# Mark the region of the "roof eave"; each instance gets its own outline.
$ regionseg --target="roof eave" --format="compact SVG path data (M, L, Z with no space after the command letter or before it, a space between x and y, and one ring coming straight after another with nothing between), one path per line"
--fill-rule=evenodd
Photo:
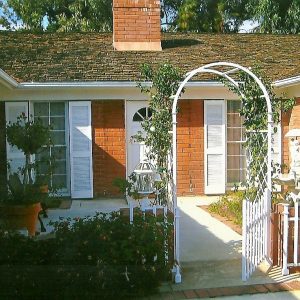
M77 81L72 82L25 82L18 84L18 88L22 89L43 88L138 88L137 83L132 81L91 81L87 82ZM193 81L187 83L186 87L222 87L224 86L221 82L215 81ZM144 86L151 86L151 82L144 82Z
M282 88L294 85L300 84L300 75L297 76L288 78L281 80L275 81L273 84L274 87L278 88Z
M19 83L10 76L0 68L0 81L2 84L10 89L15 88L19 86Z

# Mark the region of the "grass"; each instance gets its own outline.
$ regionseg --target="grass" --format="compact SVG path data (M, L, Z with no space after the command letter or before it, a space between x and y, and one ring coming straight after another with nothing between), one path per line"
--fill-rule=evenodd
M235 224L241 226L242 226L242 204L244 191L237 191L235 192L229 192L225 194L227 195L222 196L218 202L213 203L209 205L208 210L212 213L214 213L226 218L231 221Z

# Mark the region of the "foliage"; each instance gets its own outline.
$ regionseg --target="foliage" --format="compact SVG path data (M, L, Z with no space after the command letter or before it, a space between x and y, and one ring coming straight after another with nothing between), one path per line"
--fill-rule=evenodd
M244 147L246 148L247 159L247 178L244 184L246 188L245 193L245 197L254 201L260 198L268 183L264 179L267 169L267 164L265 164L265 159L268 154L267 131L268 112L267 107L267 103L262 94L262 90L253 78L245 72L241 72L239 75L237 87L226 81L223 82L231 90L240 96L242 104L240 111L240 114L243 118L243 125L246 131ZM268 93L271 100L273 120L275 126L280 120L281 112L285 112L291 109L295 103L294 99L285 100L281 98L276 98L269 79L263 74L259 67L255 67L252 71L256 76L260 78ZM262 183L262 188L258 189L257 186L257 182ZM274 133L276 129L274 125Z
M25 162L24 166L19 168L18 172L15 172L9 175L9 178L7 183L8 187L8 196L1 199L7 203L16 204L22 204L39 202L43 194L40 191L39 185L42 184L40 176L34 176L40 162L32 162L31 159L32 155L35 155L51 144L51 134L49 126L43 126L41 119L31 120L23 113L17 117L17 121L13 123L11 122L7 123L6 128L6 134L8 143L22 151L25 156ZM49 164L49 172L51 172L53 165ZM8 164L10 166L9 161ZM11 172L10 167L9 170Z
M274 33L287 34L291 33L295 34L300 32L300 4L299 0L248 0L247 3L246 8L251 16L258 21L259 25L256 30L263 33Z
M44 31L44 30L52 32L57 31L95 31L99 32L112 30L112 0L37 0L33 1L29 0L0 0L0 9L2 8L3 14L0 18L0 24L8 29L20 29L32 31Z
M245 13L244 4L245 1L233 0L235 1L223 0L187 0L183 2L178 11L178 20L177 24L179 30L202 32L216 32L220 33L229 32L238 32L240 26L247 17Z
M171 96L175 95L181 82L183 77L178 69L169 64L164 64L160 66L155 71L150 65L144 64L141 69L141 77L138 85L142 92L148 95L149 99L149 107L152 111L152 117L144 120L141 125L145 133L139 132L134 138L140 142L144 142L149 149L147 155L150 160L155 163L162 180L160 188L160 198L162 203L167 202L167 186L171 179L171 175L168 169L168 163L172 145L172 136L170 132L172 129L172 109L173 99ZM150 82L150 86L144 83L146 82Z
M242 203L244 196L244 192L242 191L236 191L234 192L229 192L225 195L220 198L217 202L210 204L208 208L210 212L218 214L231 220L236 224L240 226L242 226Z
M119 188L119 190L125 197L127 196L131 197L136 200L140 200L143 196L139 194L137 189L136 186L136 182L137 180L136 175L134 172L130 174L128 179L120 178L115 178L113 181L113 185Z
M85 296L91 299L131 299L138 296L144 296L156 291L161 281L169 276L172 263L171 258L166 259L166 251L172 254L172 222L162 222L156 217L149 215L136 214L132 224L125 218L116 213L109 214L99 214L94 217L81 219L63 220L54 224L55 228L53 236L46 239L39 240L5 232L0 229L0 264L1 274L7 274L1 277L1 284L0 298L6 295L16 299L28 295L32 300L47 294L47 299L69 299L75 295L75 299L81 299Z

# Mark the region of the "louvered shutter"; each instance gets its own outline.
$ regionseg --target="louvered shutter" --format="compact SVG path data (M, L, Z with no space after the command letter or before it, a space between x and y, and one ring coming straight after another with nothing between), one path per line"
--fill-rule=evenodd
M275 128L274 133L272 137L272 163L275 169L273 176L277 176L275 175L280 173L278 172L281 168L281 128L280 124L278 124L274 125ZM274 191L279 192L281 191L281 186L279 185L274 185L273 187Z
M25 156L23 152L16 147L10 145L7 141L6 145L7 155L7 160L9 161L10 167L10 173L18 172L18 168L23 167L25 164ZM6 120L7 124L9 122L13 123L17 121L17 117L21 115L21 113L25 113L26 116L28 116L28 102L6 102L5 105L5 112Z
M205 194L221 194L225 193L225 124L225 101L221 100L206 100L204 103L204 125L205 137L204 141L205 147Z
M69 102L69 113L70 135L70 155L71 177L71 194L72 198L93 198L93 184L92 161L92 144L91 121L91 105L90 101L81 101L79 102Z

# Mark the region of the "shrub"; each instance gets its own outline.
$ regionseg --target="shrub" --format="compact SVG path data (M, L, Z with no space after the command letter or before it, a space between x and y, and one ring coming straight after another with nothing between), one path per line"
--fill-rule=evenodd
M0 296L5 297L23 297L27 296L31 299L46 296L50 299L81 299L85 297L103 299L122 299L143 296L156 292L161 281L168 278L172 264L171 257L165 254L172 254L172 222L162 222L152 215L136 214L132 225L128 220L116 213L108 214L101 214L91 218L62 220L54 224L55 228L53 238L39 240L10 233L0 230L0 272L7 275L0 278Z
M210 204L209 207L209 211L220 215L221 216L225 217L232 221L236 224L242 226L242 208L243 204L242 203L244 195L244 191L236 191L234 192L230 192L223 196L221 198L218 202Z

